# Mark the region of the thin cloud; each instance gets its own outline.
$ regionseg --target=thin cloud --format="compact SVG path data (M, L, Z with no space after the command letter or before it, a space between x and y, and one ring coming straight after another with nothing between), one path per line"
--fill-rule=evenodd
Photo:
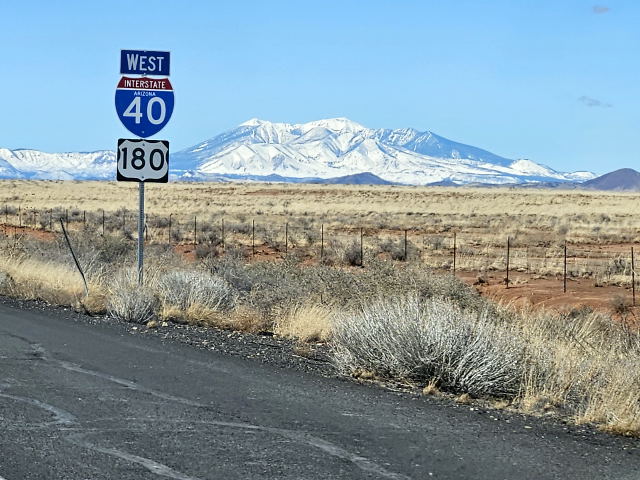
M592 9L594 14L604 14L610 11L610 8L606 6L599 5L595 5Z
M612 104L603 102L597 99L586 96L582 95L584 96L578 97L578 101L588 107L593 107L610 108L613 106Z

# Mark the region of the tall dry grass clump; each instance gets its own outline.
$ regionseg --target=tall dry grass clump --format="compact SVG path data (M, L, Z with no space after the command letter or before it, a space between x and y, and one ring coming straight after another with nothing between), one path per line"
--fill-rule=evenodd
M568 316L546 313L522 312L514 317L527 340L529 367L519 400L520 408L531 412L554 411L571 416L579 423L593 423L611 432L640 435L640 335L634 330L599 313L587 311Z
M2 293L25 299L39 299L55 305L73 305L84 296L84 285L77 271L72 267L41 259L33 258L23 254L18 253L8 256L0 256L0 270L3 274L4 279L1 286Z
M295 339L306 342L328 341L332 332L331 319L333 311L326 306L316 303L299 303L290 308L285 314L277 318L274 325L274 333L288 338Z

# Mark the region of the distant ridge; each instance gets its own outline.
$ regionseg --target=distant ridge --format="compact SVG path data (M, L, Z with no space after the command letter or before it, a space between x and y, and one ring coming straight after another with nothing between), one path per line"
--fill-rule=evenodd
M361 173L326 179L318 179L312 183L335 184L369 185L392 185L396 183L385 180L370 172L365 172Z
M640 191L640 173L634 169L628 168L623 168L603 175L593 179L583 182L580 187L588 189L611 191Z

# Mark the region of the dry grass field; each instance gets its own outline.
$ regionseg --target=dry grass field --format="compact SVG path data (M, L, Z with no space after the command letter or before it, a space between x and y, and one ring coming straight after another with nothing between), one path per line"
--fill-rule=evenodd
M625 309L633 304L632 289L631 247L640 241L640 219L633 212L640 199L638 194L506 188L465 188L325 185L173 183L164 185L150 184L146 188L147 242L174 244L186 254L202 256L231 249L255 259L273 259L295 254L308 260L358 265L378 257L415 261L445 271L453 271L455 261L456 274L489 295L507 300L551 306L587 304L597 308ZM98 233L108 232L134 238L136 229L137 187L134 183L38 181L0 181L0 223L55 231L56 218L65 217L72 229L89 226ZM504 288L506 279L507 239L509 243L509 289ZM564 245L567 249L566 271L568 296L564 291Z
M632 214L640 195L552 190L256 184L168 184L147 186L146 253L145 285L138 287L134 271L137 188L133 183L1 181L0 186L0 293L25 298L35 298L158 328L166 320L286 336L311 349L315 342L329 343L336 366L346 374L362 378L392 378L432 394L472 395L502 407L590 423L619 434L640 435L640 339L631 289L635 267L629 254L639 239L640 220ZM59 231L63 219L88 281L88 296ZM509 282L507 278L507 241L509 246Z

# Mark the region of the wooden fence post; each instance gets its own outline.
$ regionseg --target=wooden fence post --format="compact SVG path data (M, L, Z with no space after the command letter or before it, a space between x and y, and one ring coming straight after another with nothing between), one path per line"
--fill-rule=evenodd
M288 253L288 222L285 222L285 257Z
M252 219L252 257L256 256L255 255L255 221L256 220Z
M171 212L169 216L168 227L168 244L171 245L171 239L172 221L172 214Z
M323 262L324 252L324 225L322 222L321 227L321 244L320 257L321 263Z

